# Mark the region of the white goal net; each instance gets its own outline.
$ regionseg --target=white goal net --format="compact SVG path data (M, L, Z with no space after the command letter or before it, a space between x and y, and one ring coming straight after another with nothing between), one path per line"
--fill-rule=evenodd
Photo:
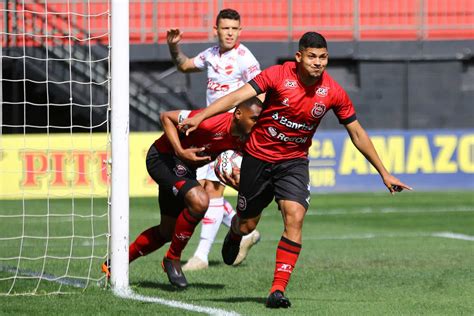
M110 126L111 84L111 44L111 8L108 0L98 1L39 1L0 1L1 90L0 96L0 295L57 293L74 292L106 281L100 269L102 263L108 257L109 241L110 172L111 140Z

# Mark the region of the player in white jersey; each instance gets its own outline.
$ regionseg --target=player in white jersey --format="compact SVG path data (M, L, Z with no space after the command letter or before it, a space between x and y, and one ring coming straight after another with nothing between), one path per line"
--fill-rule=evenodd
M180 49L178 44L182 38L183 33L178 29L170 29L167 33L167 40L171 56L179 71L187 73L207 70L208 79L206 97L208 105L217 99L237 89L261 72L259 63L247 47L238 41L241 30L239 13L232 9L224 9L218 14L214 28L214 33L218 39L218 44L205 50L192 58L187 57ZM225 186L220 183L214 172L213 162L197 170L197 178L206 190L210 197L209 207L203 220L199 244L193 256L182 268L186 271L204 269L208 267L208 255L221 223L229 227L235 212L230 203L223 198ZM242 240L238 257L233 265L239 265L245 258L248 251L261 238L257 230L247 236Z
M237 42L233 48L223 53L220 50L220 46L214 46L209 48L197 55L194 59L194 65L201 70L207 70L207 91L206 96L208 105L219 98L233 91L242 86L251 79L253 79L260 71L259 63L247 47L242 44Z

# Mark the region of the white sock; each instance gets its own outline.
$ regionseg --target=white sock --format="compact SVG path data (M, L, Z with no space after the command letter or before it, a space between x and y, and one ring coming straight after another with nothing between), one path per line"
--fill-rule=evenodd
M227 200L223 199L224 209L224 211L222 223L223 224L228 227L230 227L232 218L236 213L232 206Z
M199 244L194 254L197 257L204 261L208 262L208 256L214 241L219 229L219 227L223 219L224 207L224 201L223 197L210 199L209 207L204 217L201 222L201 232Z

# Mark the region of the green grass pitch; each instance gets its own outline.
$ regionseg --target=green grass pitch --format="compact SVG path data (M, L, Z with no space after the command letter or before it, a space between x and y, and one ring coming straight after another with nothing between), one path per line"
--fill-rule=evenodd
M268 310L263 305L272 281L276 245L282 233L282 220L274 202L265 211L258 228L262 235L261 242L252 249L246 261L240 267L229 267L221 262L220 249L226 229L222 227L210 256L210 269L186 273L190 287L182 292L169 286L165 273L161 270L160 263L167 246L148 256L137 260L130 267L130 281L132 289L141 295L234 312L244 315L474 315L474 192L404 192L393 197L387 193L337 194L313 195L310 208L306 217L303 232L303 249L286 292L293 305L289 310ZM161 305L118 298L94 283L84 292L68 295L0 296L0 314L57 315L69 314L178 315L197 315L201 313ZM140 232L159 221L159 213L155 198L130 200L130 240L134 239ZM61 242L57 240L48 245L48 254L58 254L71 249L71 240ZM0 237L17 234L20 226L7 222L2 218ZM57 218L50 223L50 232L71 229L71 222ZM73 246L74 256L89 255L92 247L84 247L84 240L75 240ZM87 235L90 231L90 220L77 218L75 233ZM44 270L53 275L64 269L60 260L51 259ZM196 248L200 227L183 254L184 260L191 256ZM76 212L89 211L91 200L75 200ZM44 255L44 244L39 242L35 245L23 245L35 255ZM71 201L54 201L50 207L58 210L71 208ZM18 245L0 240L1 257ZM7 211L19 206L15 201L0 201L0 209ZM98 277L101 258L93 259L92 276ZM28 201L28 209L42 209L43 201ZM43 266L39 265L24 263L21 268L26 271L35 271ZM96 245L95 254L104 253L105 237ZM106 229L106 219L97 221L95 231L99 232ZM0 281L0 293L9 287L11 283ZM96 199L93 207L104 207L105 200ZM70 270L81 269L80 265L71 264ZM5 277L6 271L0 269L0 277ZM59 286L53 282L42 281L46 284L53 283L53 289ZM228 198L235 206L235 197ZM64 285L62 290L67 292L68 286ZM23 290L19 282L17 291ZM6 266L5 261L0 261L0 265Z

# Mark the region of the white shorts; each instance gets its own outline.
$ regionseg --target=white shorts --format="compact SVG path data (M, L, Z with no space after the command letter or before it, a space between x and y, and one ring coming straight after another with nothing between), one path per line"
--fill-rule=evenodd
M214 171L214 169L215 161L213 161L208 164L201 167L196 170L196 179L199 180L207 180L215 182L220 182Z

